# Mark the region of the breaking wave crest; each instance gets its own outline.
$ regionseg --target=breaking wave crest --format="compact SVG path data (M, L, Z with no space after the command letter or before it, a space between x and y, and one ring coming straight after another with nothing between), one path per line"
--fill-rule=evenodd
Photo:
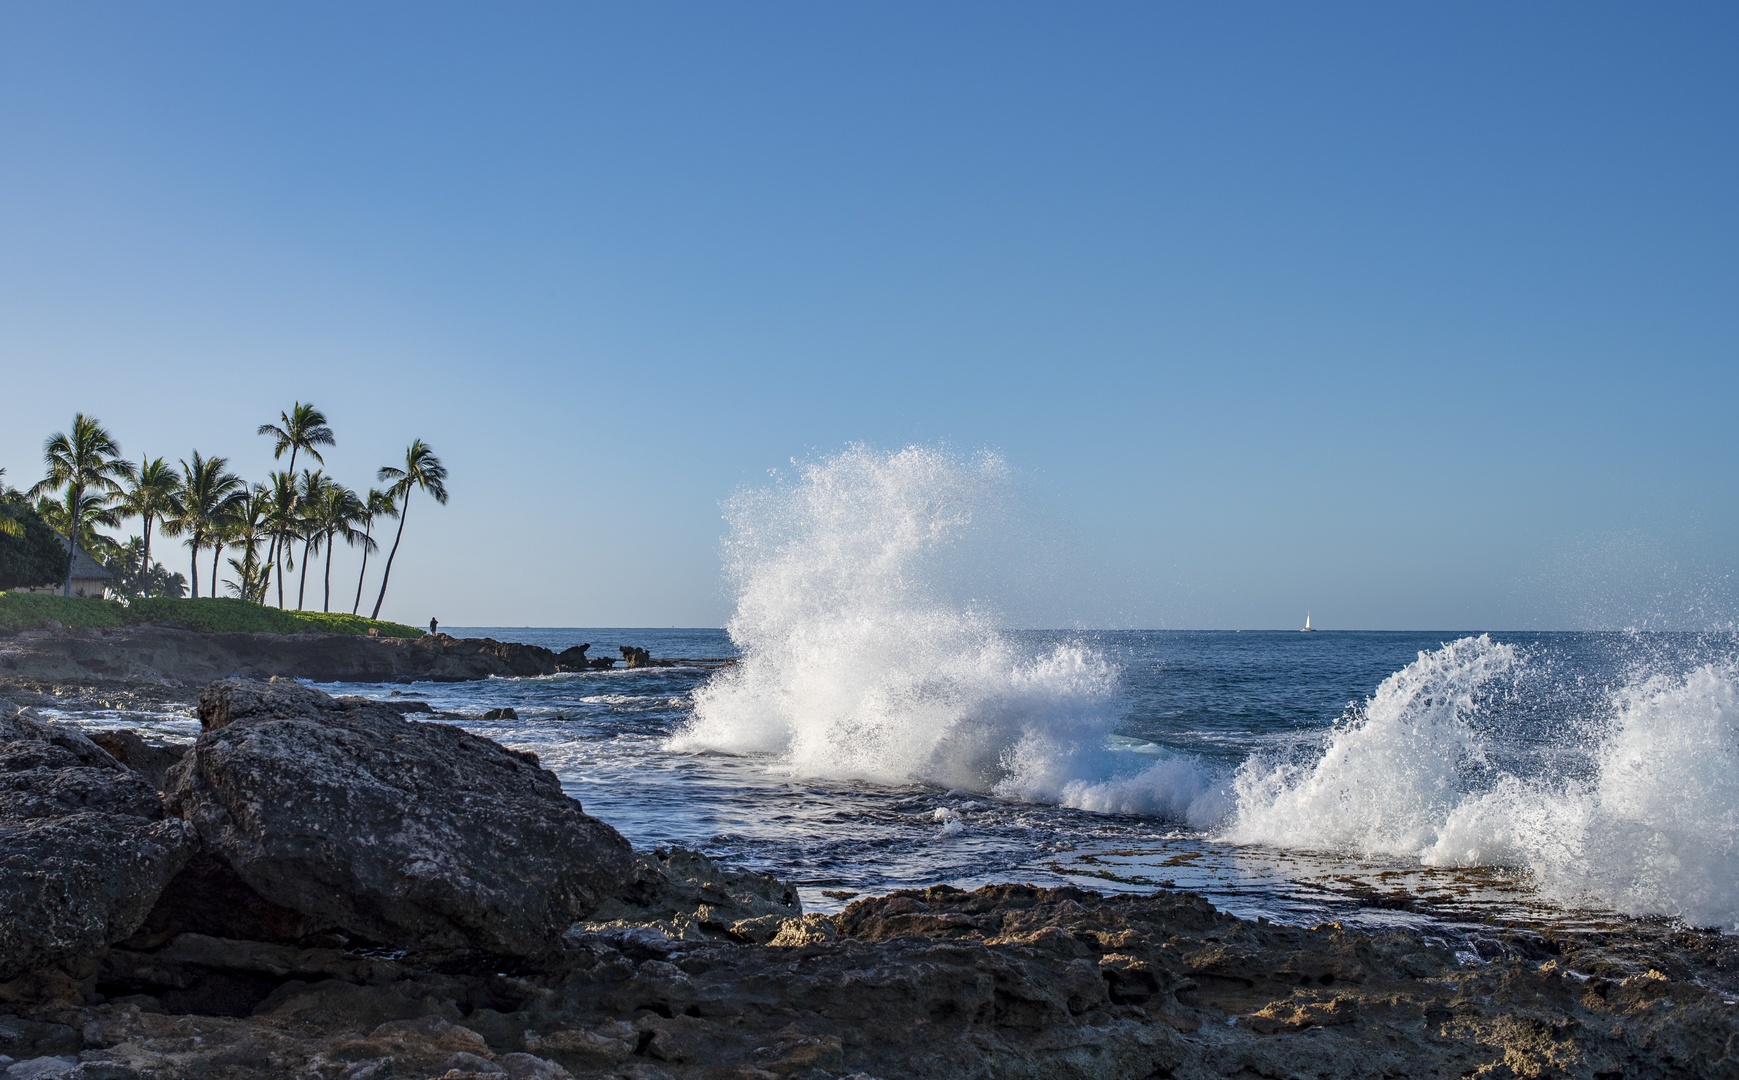
M1739 929L1739 663L1709 662L1685 672L1639 676L1612 693L1607 716L1586 721L1579 733L1561 733L1573 752L1543 758L1556 764L1518 772L1496 764L1508 758L1495 727L1481 722L1523 672L1526 660L1513 648L1482 636L1462 639L1425 654L1384 681L1365 705L1338 725L1319 758L1307 764L1252 757L1235 777L1236 809L1220 834L1229 841L1362 854L1414 857L1437 866L1503 865L1528 869L1544 893L1564 902L1592 901L1634 914L1669 914L1694 924Z
M922 783L1085 809L1150 814L1205 825L1224 813L1224 796L1209 774L1188 758L1154 759L1107 748L1116 719L1117 669L1085 644L1062 644L1036 656L1025 652L979 613L939 600L932 583L933 556L958 536L1006 485L1007 469L993 454L967 458L918 446L888 453L859 446L801 468L795 481L745 493L727 505L726 561L738 604L727 628L742 659L696 693L692 720L668 744L672 750L772 755L795 775L893 784Z
M1291 754L1257 753L1227 779L1192 756L1118 737L1119 671L1081 641L1029 649L970 606L945 601L937 556L1002 496L1008 477L1000 459L912 447L890 453L855 447L801 468L792 480L742 494L729 505L726 556L738 606L728 628L742 659L695 692L691 716L666 745L671 750L763 756L794 776L895 785L919 783L1105 813L1146 815L1189 824L1225 841L1378 857L1402 857L1437 866L1495 865L1526 869L1547 896L1739 930L1739 663L1732 658L1633 677L1601 701L1541 709L1551 677L1514 646L1472 636L1417 655L1317 742Z

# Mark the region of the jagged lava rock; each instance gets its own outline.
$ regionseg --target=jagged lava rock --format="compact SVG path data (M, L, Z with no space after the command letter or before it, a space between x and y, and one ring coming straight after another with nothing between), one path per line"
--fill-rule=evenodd
M778 934L787 921L804 915L796 888L776 877L721 866L700 852L676 847L658 847L650 852L636 852L633 869L621 890L591 915L586 929L636 924L655 927L673 937L690 939L723 938L764 943Z
M171 746L158 742L148 741L135 731L123 729L91 733L89 737L94 743L119 762L142 776L157 789L162 789L168 769L181 759L186 750L186 746Z
M565 929L619 890L633 866L631 848L613 828L585 814L531 754L515 752L446 723L416 723L375 702L338 700L290 681L236 681L213 684L202 693L198 712L206 732L168 778L170 804L196 827L206 846L266 900L330 922L353 934L406 948L534 955L551 948Z
M34 719L5 702L0 702L0 913L0 980L65 959L87 955L136 931L161 891L197 848L193 830L184 822L168 818L153 786L77 732Z

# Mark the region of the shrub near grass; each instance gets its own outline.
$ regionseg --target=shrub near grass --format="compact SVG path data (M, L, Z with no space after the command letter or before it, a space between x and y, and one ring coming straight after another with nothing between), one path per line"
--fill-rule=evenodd
M68 626L161 625L202 632L258 632L286 634L308 631L362 635L374 630L384 637L419 637L422 631L408 626L346 614L280 610L234 598L188 599L163 597L136 599L126 606L115 601L15 593L0 593L0 629L23 629L39 627L51 619Z

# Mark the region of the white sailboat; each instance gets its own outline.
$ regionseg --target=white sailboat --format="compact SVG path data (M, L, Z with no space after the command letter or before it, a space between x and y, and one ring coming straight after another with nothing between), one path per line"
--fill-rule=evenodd
M1307 615L1306 620L1302 628L1302 632L1314 632L1314 628L1311 624L1310 612L1307 609Z

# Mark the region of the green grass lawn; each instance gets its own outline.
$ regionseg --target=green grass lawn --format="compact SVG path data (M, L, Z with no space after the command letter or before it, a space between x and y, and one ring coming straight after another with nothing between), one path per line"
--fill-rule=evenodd
M208 632L261 632L285 634L310 631L364 635L375 629L384 637L419 637L422 631L413 627L346 614L282 610L231 598L195 599L155 598L136 600L124 605L116 601L8 592L0 594L0 630L34 629L53 619L66 626L107 627L151 624Z

